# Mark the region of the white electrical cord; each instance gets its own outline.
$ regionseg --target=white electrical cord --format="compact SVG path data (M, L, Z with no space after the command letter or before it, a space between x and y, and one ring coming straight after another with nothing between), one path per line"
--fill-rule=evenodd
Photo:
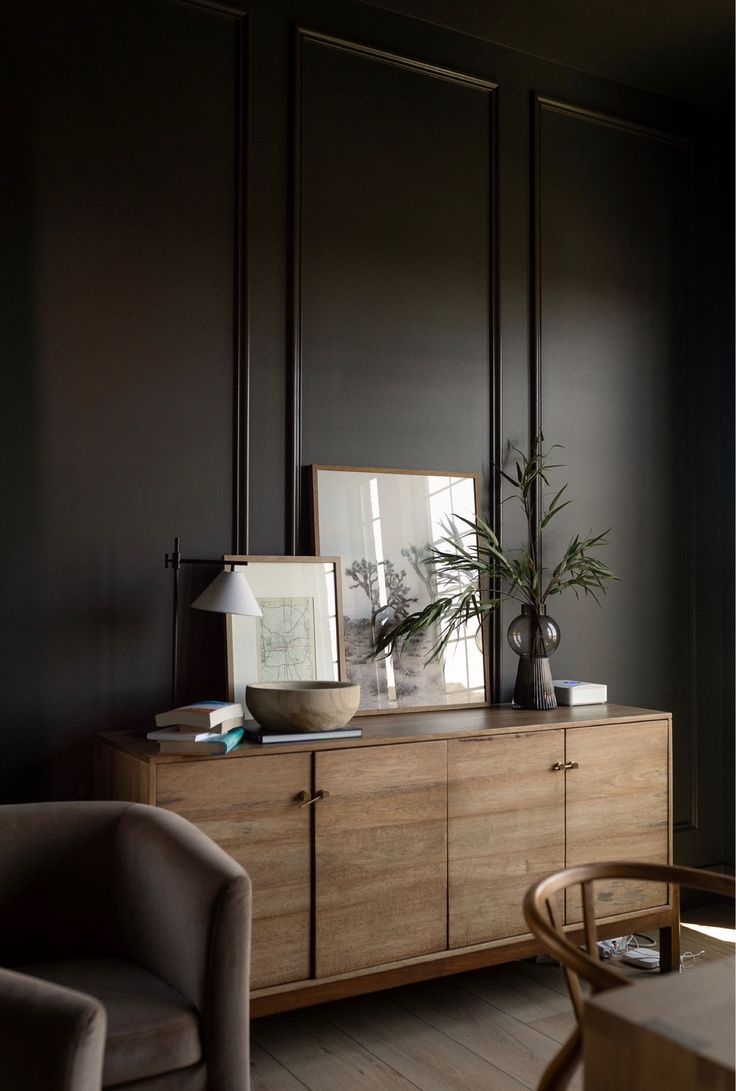
M654 938L645 934L630 934L597 942L600 960L605 961L611 959L647 972L658 971L660 964L660 955ZM697 951L683 951L680 958L680 973L688 971L705 952L703 948ZM537 963L557 964L556 960L548 955L542 955L537 958Z

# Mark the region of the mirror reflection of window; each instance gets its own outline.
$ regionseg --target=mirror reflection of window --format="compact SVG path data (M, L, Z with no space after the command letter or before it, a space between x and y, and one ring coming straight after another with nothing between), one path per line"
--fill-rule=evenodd
M444 592L428 559L428 550L445 538L464 533L467 528L452 516L475 519L477 478L472 474L429 474L424 472L316 467L315 477L317 551L341 557L346 677L361 686L361 710L389 711L483 703L486 699L484 655L476 640L477 622L454 634L442 657L428 662L429 651L440 635L435 626L392 658L374 660L372 654L377 635L415 611L423 609ZM458 579L454 576L451 590L456 592Z

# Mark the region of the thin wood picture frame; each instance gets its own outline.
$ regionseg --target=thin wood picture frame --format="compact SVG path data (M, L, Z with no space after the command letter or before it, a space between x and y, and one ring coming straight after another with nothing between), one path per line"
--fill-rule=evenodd
M345 677L342 587L339 573L340 558L332 556L263 556L230 554L223 557L223 564L235 571L242 569L263 612L262 619L227 614L227 651L229 700L244 703L246 684L268 681L342 681Z
M436 593L436 583L422 559L428 545L439 540L442 517L449 519L454 515L477 516L480 510L480 475L476 473L314 464L311 468L314 553L324 551L342 558L341 572L346 679L361 684L360 714L382 714L484 707L490 705L489 640L487 626L482 627L480 645L466 632L448 645L447 655L428 667L425 663L428 637L385 661L371 659L376 627L429 604ZM328 495L330 484L341 482L343 496ZM428 483L414 490L409 482L422 477ZM448 507L442 512L439 497L446 491ZM383 493L387 518L380 511L379 493ZM459 499L461 510L455 509L454 498ZM402 532L407 540L401 546Z

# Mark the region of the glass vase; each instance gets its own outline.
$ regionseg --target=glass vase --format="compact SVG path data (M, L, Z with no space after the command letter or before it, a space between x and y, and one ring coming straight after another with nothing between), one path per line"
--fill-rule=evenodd
M523 605L521 614L512 621L509 627L507 637L510 645L519 657L519 662L512 705L516 708L544 710L557 708L549 659L559 645L560 637L559 625L546 613L546 607L537 608L530 605Z

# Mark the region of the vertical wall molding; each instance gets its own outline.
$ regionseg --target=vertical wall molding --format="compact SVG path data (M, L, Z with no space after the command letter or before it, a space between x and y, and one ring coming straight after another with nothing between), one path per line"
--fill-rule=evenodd
M689 217L687 229L688 268L692 268L690 258L693 249L692 230L693 159L692 142L678 135L533 92L531 99L530 188L530 254L531 258L530 297L531 332L530 343L530 397L529 418L532 437L543 428L542 294L541 271L542 240L541 233L541 122L544 111L563 114L582 121L615 129L678 147L687 154L687 198ZM687 372L691 386L687 393L687 420L684 443L687 484L687 509L686 513L688 636L687 647L688 679L688 808L687 817L675 824L675 833L697 832L699 807L698 778L699 748L698 733L695 583L695 474L694 459L695 403L693 395L693 310L691 285L688 281L687 299L688 317Z
M498 288L498 84L493 81L303 27L296 27L293 43L293 133L292 144L290 252L291 267L289 312L290 318L290 373L287 433L288 450L287 513L287 535L290 551L297 554L306 543L301 541L306 524L306 506L303 492L302 437L303 390L301 265L303 97L303 52L305 43L310 42L434 78L464 85L489 95L490 108L489 147L489 301L489 362L491 398L490 413L491 472L486 502L494 525L500 535L502 517L500 477L502 422L502 388ZM491 700L501 700L501 617L495 613L493 621Z
M234 160L233 193L234 222L233 227L233 379L232 383L231 552L246 555L249 551L249 413L250 377L248 240L247 235L249 212L249 32L248 13L236 5L217 0L174 0L180 5L194 8L231 20L236 24L237 40L234 62L235 80L235 124L233 136Z
M499 257L500 248L499 189L499 106L498 85L494 84L491 91L490 174L490 210L489 221L491 234L489 287L490 291L489 306L490 338L491 400L490 413L491 429L490 517L499 541L503 544L503 500L501 475L503 434L503 385L499 291L500 266ZM492 669L490 684L490 700L495 704L503 701L503 637L502 610L496 609L489 626L492 642L489 658Z
M290 175L291 197L290 204L289 247L290 255L289 301L290 323L289 336L290 370L288 394L289 400L287 415L287 547L292 555L299 555L303 510L302 485L302 432L303 410L302 381L302 248L301 244L302 206L303 76L303 48L305 39L312 37L309 32L297 26L292 39L292 79L293 83L292 106L292 159Z
M535 94L531 94L529 216L530 266L529 314L530 324L529 425L530 451L542 426L541 324L541 176L540 151L541 129L540 121L541 99ZM534 518L532 527L539 563L543 563L542 546L539 541L542 503L541 483L537 480L534 486Z
M689 271L687 309L687 388L686 393L687 413L685 437L684 441L687 479L687 499L686 522L687 548L688 660L689 707L688 736L689 777L688 786L688 817L675 825L675 832L681 833L696 832L699 828L699 717L697 693L697 648L696 574L697 566L696 532L697 475L696 466L697 438L697 375L693 365L695 345L695 318L692 286L694 246L693 232L694 172L692 141L679 141L687 155L687 193L688 211L686 263Z
M233 343L234 364L233 373L233 463L232 480L233 502L233 548L236 554L249 554L250 528L249 491L249 423L250 389L249 294L249 273L247 232L249 215L249 68L249 28L247 15L242 15L238 21L238 38L236 100L235 165L234 314Z

